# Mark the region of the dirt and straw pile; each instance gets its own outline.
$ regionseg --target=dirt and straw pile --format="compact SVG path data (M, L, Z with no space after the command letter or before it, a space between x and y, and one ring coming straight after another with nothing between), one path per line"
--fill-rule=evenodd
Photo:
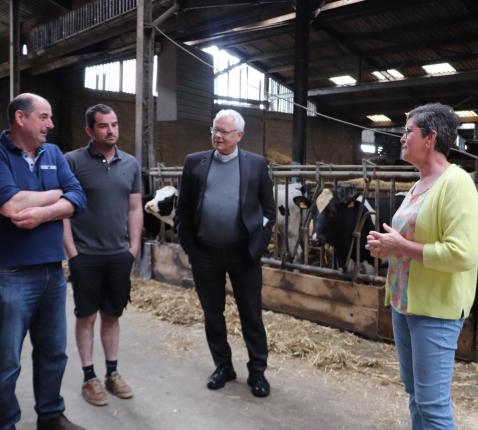
M399 384L399 370L393 345L385 343L371 341L341 330L322 326L313 322L297 319L291 316L270 311L264 311L263 316L268 338L269 349L273 353L286 357L305 360L315 367L331 372L340 372L351 371L369 375L381 384ZM159 319L172 323L190 326L203 324L203 315L195 290L170 285L152 280L146 281L134 278L131 296L132 302L139 310L151 313ZM478 364L458 362L456 365L453 386L453 394L454 400L472 407L478 406ZM225 313L229 335L241 336L241 329L237 309L233 299L228 296Z

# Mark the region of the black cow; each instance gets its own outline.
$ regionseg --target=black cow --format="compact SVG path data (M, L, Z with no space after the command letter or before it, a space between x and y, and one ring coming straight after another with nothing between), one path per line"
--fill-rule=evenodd
M312 241L321 246L327 243L333 246L337 266L351 272L351 267L345 267L353 238L353 234L360 213L364 214L362 219L363 223L360 233L360 241L359 252L362 271L368 274L373 274L373 258L365 248L367 236L370 230L375 230L374 202L370 203L367 199L362 205L363 195L354 191L352 185L342 184L333 192L329 189L324 189L317 199L316 204L312 207L313 215L313 230ZM390 224L391 217L403 200L404 195L400 193L394 196L393 207L390 208L390 198L379 198L380 228L384 222ZM355 248L351 255L351 260L355 261Z

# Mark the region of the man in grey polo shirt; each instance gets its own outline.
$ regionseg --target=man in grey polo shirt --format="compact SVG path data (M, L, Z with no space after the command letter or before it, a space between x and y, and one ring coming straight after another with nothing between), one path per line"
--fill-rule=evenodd
M93 339L95 322L99 312L101 321L101 340L104 350L106 365L105 387L111 393L121 398L129 398L133 396L132 390L117 371L119 339L119 319L129 299L131 267L139 251L143 219L140 168L135 158L118 149L116 145L119 137L118 117L109 106L98 104L87 109L85 116L86 122L85 131L91 140L87 146L66 154L66 158L87 196L87 208L78 218L65 221L64 245L68 256L75 301L76 329L76 340L84 375L84 380L81 392L86 401L97 406L107 405L107 396L102 384L96 376L93 361Z

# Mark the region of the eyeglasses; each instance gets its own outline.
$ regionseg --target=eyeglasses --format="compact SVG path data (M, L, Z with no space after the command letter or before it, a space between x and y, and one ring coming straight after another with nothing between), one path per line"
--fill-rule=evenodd
M414 131L418 130L427 131L427 129L419 127L416 127L412 129L406 128L403 134L404 137L406 137L411 133Z
M229 130L218 129L214 127L211 127L210 129L211 135L215 135L215 134L219 133L224 136L226 136L238 130L232 129L234 130Z

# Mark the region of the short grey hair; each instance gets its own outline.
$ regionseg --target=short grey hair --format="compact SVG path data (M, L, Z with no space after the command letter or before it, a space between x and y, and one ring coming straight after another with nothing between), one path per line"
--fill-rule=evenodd
M218 111L213 121L213 126L215 126L216 121L221 118L226 117L232 117L234 124L235 129L238 131L243 132L245 126L245 122L241 114L238 112L234 110L230 109L223 109L219 111Z
M450 149L456 140L458 133L457 129L460 124L460 120L458 116L450 106L439 103L432 103L419 106L410 111L407 116L407 120L413 119L418 127L421 129L422 136L428 135L434 130L437 136L436 139L435 150L447 156L448 156Z

